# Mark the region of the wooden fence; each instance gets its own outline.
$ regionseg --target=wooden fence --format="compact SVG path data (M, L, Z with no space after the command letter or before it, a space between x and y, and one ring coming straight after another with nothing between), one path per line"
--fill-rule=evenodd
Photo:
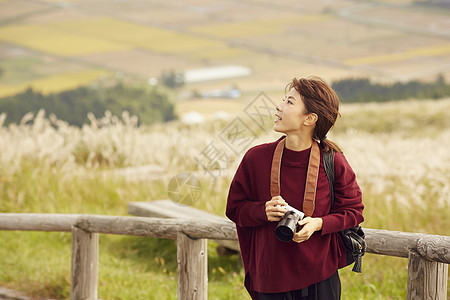
M178 299L186 300L195 299L207 299L207 239L226 240L236 240L237 236L234 224L228 221L216 220L182 219L172 219L137 217L90 215L31 214L0 213L0 230L49 231L59 231L72 232L71 273L70 300L89 299L97 299L99 244L99 233L177 239L178 286ZM448 265L450 261L450 236L442 236L371 229L365 228L367 244L369 253L408 258L407 299L447 299Z

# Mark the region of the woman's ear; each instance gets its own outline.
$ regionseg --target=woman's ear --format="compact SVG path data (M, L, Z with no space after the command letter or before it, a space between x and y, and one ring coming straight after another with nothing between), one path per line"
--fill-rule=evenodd
M304 122L305 125L307 126L311 126L315 124L317 122L318 118L317 114L313 113L309 113L311 114L308 114Z

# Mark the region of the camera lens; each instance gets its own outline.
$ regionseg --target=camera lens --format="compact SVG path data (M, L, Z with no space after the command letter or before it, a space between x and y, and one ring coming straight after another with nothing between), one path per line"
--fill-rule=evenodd
M282 219L279 223L276 229L275 233L277 237L280 241L286 242L291 241L297 228L297 224L300 218L300 216L296 214L296 213L292 211L287 211L289 212L286 212Z
M279 240L285 242L292 240L294 234L290 228L285 226L278 226L276 229L276 235Z

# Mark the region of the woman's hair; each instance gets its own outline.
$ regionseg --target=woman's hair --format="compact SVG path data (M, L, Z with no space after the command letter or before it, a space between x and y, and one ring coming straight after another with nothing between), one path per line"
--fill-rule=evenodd
M326 136L329 131L334 125L339 114L339 99L335 91L320 77L309 77L307 78L293 78L291 82L286 87L287 90L294 88L300 95L305 107L305 113L315 113L318 117L313 133L313 139L319 141L324 151L334 151L343 153L337 144L327 139Z

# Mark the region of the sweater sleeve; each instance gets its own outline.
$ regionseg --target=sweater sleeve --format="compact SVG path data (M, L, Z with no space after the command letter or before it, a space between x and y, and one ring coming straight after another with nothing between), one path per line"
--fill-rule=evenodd
M227 200L226 213L227 217L239 226L242 227L253 227L260 226L268 222L265 211L265 201L258 201L252 192L252 188L250 172L248 165L248 156L245 155L231 183Z
M356 181L356 176L349 164L344 155L336 152L334 165L335 169L335 189L334 187L335 199L334 206L330 214L323 217L322 235L340 231L357 225L364 221L363 212L364 206L362 202L362 192Z

